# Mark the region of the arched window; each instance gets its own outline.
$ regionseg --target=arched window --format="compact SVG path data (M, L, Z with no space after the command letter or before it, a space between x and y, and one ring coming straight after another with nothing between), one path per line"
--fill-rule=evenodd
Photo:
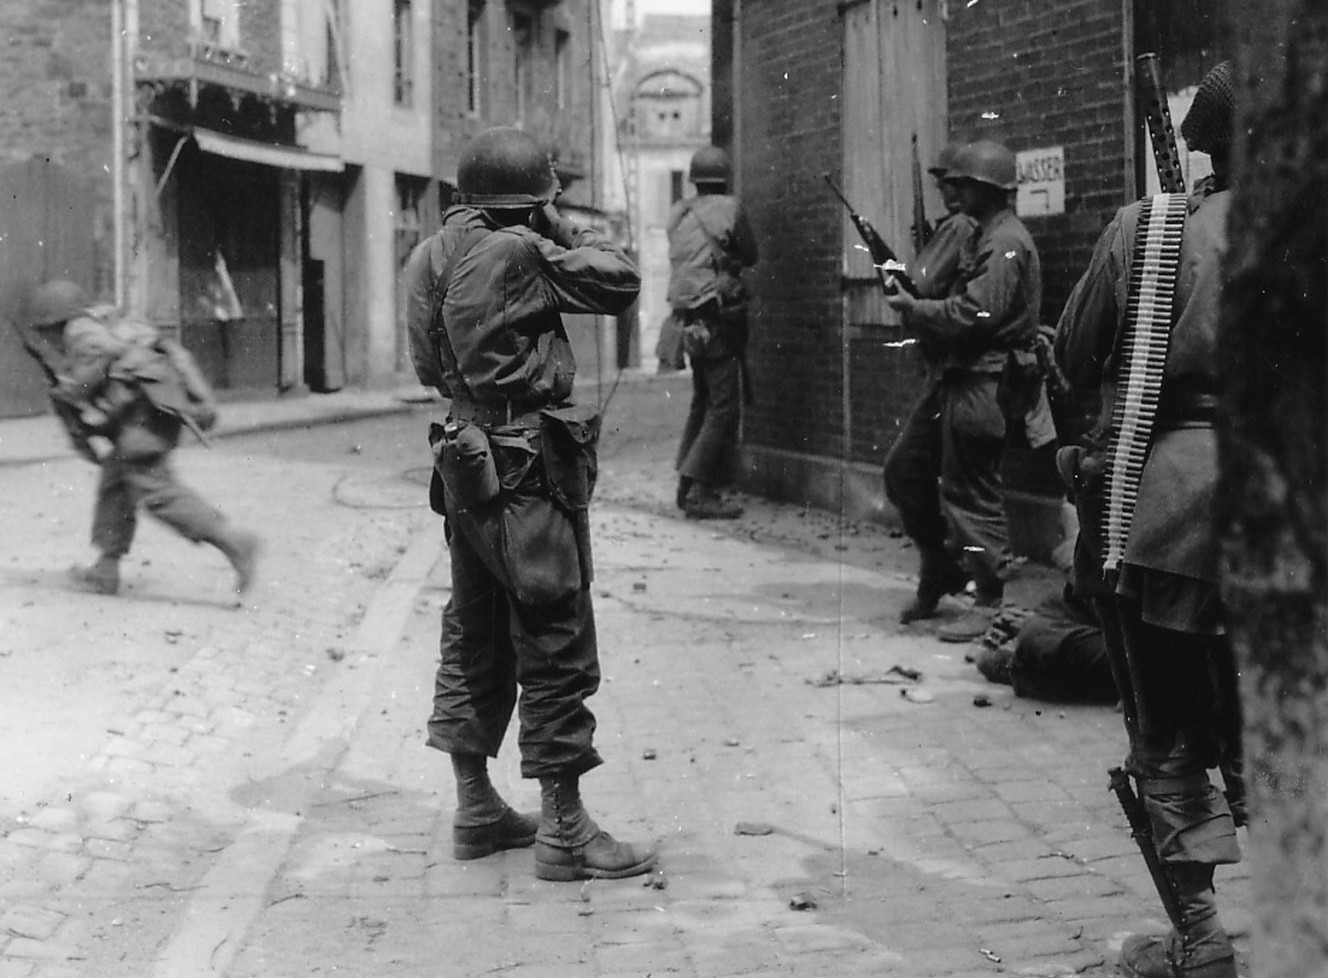
M632 118L637 138L660 139L692 138L704 135L705 129L702 107L703 86L696 78L674 69L664 69L647 74L634 87L632 99Z

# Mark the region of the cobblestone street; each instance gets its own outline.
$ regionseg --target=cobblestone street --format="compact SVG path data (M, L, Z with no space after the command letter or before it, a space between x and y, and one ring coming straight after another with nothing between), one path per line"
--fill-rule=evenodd
M1121 936L1134 929L1165 930L1164 914L1105 779L1125 750L1120 718L1111 707L1043 704L984 681L959 646L938 642L934 624L898 626L898 612L913 591L913 554L881 526L841 525L829 514L749 499L745 517L727 525L683 521L672 508L671 449L686 405L678 378L625 385L616 397L594 510L595 596L605 683L592 702L605 764L584 779L587 807L619 838L660 842L660 870L649 878L572 885L535 881L529 849L458 864L450 855L453 786L446 758L422 745L449 569L439 530L409 459L381 474L343 458L259 453L245 440L180 453L183 477L267 539L261 581L242 608L231 606L225 560L145 523L119 598L68 591L63 569L82 558L94 470L69 455L0 467L8 548L0 560L0 730L13 773L0 788L0 978L399 976L553 978L1110 975ZM1251 898L1244 866L1218 872L1225 919L1243 951ZM537 787L518 778L514 731L493 771L500 790L520 809L537 805ZM1021 594L1054 587L1053 572L1029 566ZM399 419L414 440L428 413L417 406Z

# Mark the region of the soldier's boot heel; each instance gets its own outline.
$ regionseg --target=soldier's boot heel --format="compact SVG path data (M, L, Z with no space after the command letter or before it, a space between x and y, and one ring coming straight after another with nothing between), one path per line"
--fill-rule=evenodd
M1120 972L1129 978L1237 978L1234 949L1217 916L1215 894L1212 885L1214 866L1187 862L1167 864L1165 868L1175 894L1183 923L1164 936L1148 935L1132 935L1123 942L1119 963Z
M72 567L69 572L70 579L81 589L94 593L106 595L117 595L120 585L119 558L103 555L91 565Z
M235 573L235 591L241 595L246 594L251 588L256 577L259 553L261 549L261 541L257 535L249 531L241 529L229 529L215 541L216 545L229 560Z
M458 803L453 822L453 857L460 861L479 859L503 850L529 847L535 840L539 819L537 813L518 813L504 801L493 786L487 772L487 758L481 754L452 754L451 758L455 777Z
M453 825L453 857L460 862L486 857L499 851L529 847L535 842L539 821L536 813L519 813L506 806L503 815L495 822L477 825Z
M597 826L581 804L577 777L541 778L541 819L535 845L535 876L542 880L567 882L594 879L614 879L631 877L649 872L656 865L657 853L653 848L621 842Z
M1234 958L1234 952L1200 961L1187 958L1179 935L1174 931L1168 935L1132 935L1126 938L1122 945L1118 970L1127 978L1239 978Z

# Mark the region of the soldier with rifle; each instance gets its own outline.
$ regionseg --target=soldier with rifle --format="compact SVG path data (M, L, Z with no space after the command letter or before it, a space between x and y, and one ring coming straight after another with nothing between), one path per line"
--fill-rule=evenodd
M971 576L976 585L975 609L937 633L943 641L969 641L983 635L1003 598L1010 557L999 470L1007 427L997 391L1013 352L1031 349L1038 333L1041 296L1040 257L1027 230L1014 213L1009 200L1016 183L1015 158L1008 148L988 139L951 149L941 180L952 203L962 215L944 220L914 264L915 280L921 279L918 297L899 290L887 296L887 303L901 315L905 328L916 337L929 367L929 383L885 463L886 493L899 508L906 532L918 547L922 561L917 595L900 617L905 622L933 616L943 595L963 590Z
M1075 590L1095 602L1122 702L1130 750L1123 769L1112 770L1111 786L1121 800L1173 926L1167 937L1133 935L1123 943L1119 967L1129 978L1236 978L1235 952L1217 916L1213 869L1240 860L1235 828L1244 822L1239 710L1232 651L1225 629L1218 574L1219 544L1213 512L1217 473L1218 319L1230 194L1227 188L1233 109L1231 64L1223 62L1205 76L1181 127L1190 149L1210 154L1214 173L1185 194L1174 165L1174 142L1163 94L1154 85L1148 114L1166 192L1121 208L1101 237L1086 271L1069 298L1057 329L1056 358L1076 391L1101 391L1102 411L1086 446L1063 447L1057 463L1076 500L1081 524L1075 567ZM1215 767L1223 773L1225 794L1208 777Z
M91 541L99 556L90 566L74 568L73 579L80 587L101 594L116 594L120 586L120 563L134 540L140 507L189 541L207 543L222 551L234 568L236 593L246 593L254 580L259 546L258 536L231 523L220 511L179 481L168 461L186 427L204 441L203 431L216 423L216 409L211 389L188 353L149 324L119 315L112 306L90 304L81 286L59 278L42 284L32 294L27 305L29 329L58 336L63 361L58 367L25 335L24 347L40 362L50 384L50 398L77 452L100 467Z

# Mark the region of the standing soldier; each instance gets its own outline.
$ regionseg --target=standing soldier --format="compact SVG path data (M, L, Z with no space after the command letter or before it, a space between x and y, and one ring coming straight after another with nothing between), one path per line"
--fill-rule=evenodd
M999 472L1007 423L998 400L998 386L1011 352L1031 349L1038 334L1041 294L1040 260L1030 235L1011 207L1010 195L1016 185L1015 157L1006 146L988 139L960 147L948 172L962 211L975 223L974 240L949 291L941 297L916 299L901 291L887 297L888 303L902 314L924 349L935 350L941 359L931 408L939 442L939 491L948 537L941 547L935 522L914 528L924 561L918 599L905 613L910 620L932 614L941 594L963 587L956 565L961 563L976 583L975 610L938 633L943 640L967 641L982 635L1002 600L1009 562L1008 535Z
M451 559L452 593L445 609L428 744L451 755L458 801L453 833L455 858L474 859L500 850L535 845L535 875L548 881L627 877L647 872L655 863L655 851L617 841L597 826L580 803L579 778L602 762L592 743L596 720L585 702L598 689L600 674L590 589L590 544L585 514L595 478L598 413L568 405L576 369L561 312L615 314L629 307L639 293L640 272L606 235L571 224L551 205L559 188L546 151L519 129L496 128L477 136L463 152L458 169L459 204L446 211L441 231L416 247L404 271L411 355L419 380L451 399L447 425L430 430L436 458L431 504L442 515ZM514 708L518 708L522 776L540 780L541 808L539 815L515 813L493 788L486 765L499 751Z
M51 394L76 450L101 467L92 528L92 544L100 554L91 566L75 568L71 576L79 586L100 594L115 595L120 587L120 561L129 551L135 535L140 507L190 541L212 544L226 556L236 572L236 593L246 593L255 575L259 542L253 533L233 526L222 513L178 480L168 460L186 426L197 434L215 424L216 414L212 392L188 353L144 322L120 317L112 306L90 306L81 287L67 280L52 280L36 288L30 300L28 320L35 330L60 333L67 369L52 372L54 383ZM111 446L99 454L94 438Z
M741 515L741 506L720 496L719 488L731 481L736 468L742 404L748 385L745 356L748 333L747 294L740 272L758 262L758 246L738 198L727 193L732 171L727 152L709 145L698 150L692 157L688 174L698 193L675 204L667 221L671 273L667 299L674 315L683 323L684 346L692 367L693 394L676 461L679 478L676 503L690 517L698 519L732 519Z
M933 616L942 596L963 590L969 579L956 554L947 549L939 486L945 442L941 425L945 348L914 325L911 312L903 316L905 330L917 341L923 368L923 391L886 457L884 465L885 494L898 511L906 534L913 540L920 554L919 584L915 598L900 614L903 623ZM956 185L948 178L961 144L947 143L930 169L947 211L917 255L910 273L921 299L945 299L959 278L964 249L971 246L976 223L962 211Z
M1088 268L1070 296L1057 329L1057 357L1075 390L1101 390L1102 411L1087 448L1063 448L1058 461L1080 508L1081 535L1076 557L1076 589L1095 598L1122 699L1130 750L1125 769L1135 777L1160 864L1155 880L1175 927L1166 938L1133 936L1121 947L1121 970L1133 978L1236 978L1233 948L1216 915L1214 866L1239 861L1235 818L1243 819L1239 718L1231 647L1224 626L1218 574L1219 545L1213 511L1217 471L1218 329L1222 260L1231 195L1227 189L1232 121L1231 65L1223 62L1204 78L1181 128L1191 150L1210 154L1214 172L1188 196L1164 195L1129 205L1118 212L1099 240ZM1144 376L1153 358L1131 355L1150 332L1166 355ZM1110 493L1107 483L1128 476L1130 458L1145 459L1135 485ZM1210 782L1208 770L1220 766L1226 782L1226 796ZM1150 426L1152 437L1133 444L1127 433ZM1134 498L1132 520L1121 502Z

